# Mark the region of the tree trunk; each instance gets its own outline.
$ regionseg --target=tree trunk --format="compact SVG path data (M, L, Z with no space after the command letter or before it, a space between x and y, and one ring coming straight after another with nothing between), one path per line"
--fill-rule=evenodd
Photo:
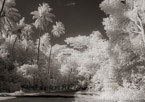
M18 37L17 35L13 44L12 51L13 53L15 45L18 38Z
M18 39L18 35L22 34L21 33L21 31L18 31L14 42L13 44L12 51L13 53L16 42Z
M51 77L50 79L51 75L51 67L50 69L51 65L51 59L52 49L52 45L50 45L50 49L48 61L48 79L49 83L48 87L49 85L48 90L49 91L51 90L49 89L51 85L51 79L50 81Z
M39 61L40 53L40 31L39 33L39 39L38 48L38 52L37 61L37 65L39 65Z
M2 8L1 9L0 13L0 17L2 17L2 13L4 8L5 2L7 0L3 0Z
M116 79L117 75L116 77L116 73L115 68L109 68L109 71L108 76L104 81L104 90L107 91L113 92L117 90L119 85L118 84L117 80ZM112 67L113 67L113 66L112 65Z
M48 68L48 73L50 77L50 71L51 67L50 69L51 65L51 60L52 48L53 46L51 44L50 49L49 55Z
M14 60L14 49L16 42L18 38L18 36L16 36L16 37L13 44L12 49L12 60Z
M39 64L40 54L40 43L41 43L40 39L41 41L40 36L40 30L39 32L39 38L38 47L37 51L38 49L37 59L37 63L39 72L40 82L41 86L40 84L40 88L43 87L43 83L41 77L41 72Z
M118 85L117 78L118 80L117 75L118 74L116 69L117 65L118 62L116 58L117 58L117 57L116 53L112 52L111 50L113 47L112 43L109 47L109 52L108 52L111 62L112 60L111 65L108 66L107 72L108 72L106 77L105 78L103 84L104 82L104 90L107 91L111 92L116 91L118 87Z

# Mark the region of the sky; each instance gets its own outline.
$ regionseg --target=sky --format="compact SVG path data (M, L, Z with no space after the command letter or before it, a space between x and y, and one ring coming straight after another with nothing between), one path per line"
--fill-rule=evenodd
M53 39L53 42L56 43L64 43L64 39L68 37L73 37L79 35L90 35L92 31L94 31L99 30L104 36L105 34L105 32L103 28L102 22L104 17L106 17L104 12L100 10L99 5L102 1L103 0L16 0L17 5L16 7L19 11L21 15L25 17L26 21L26 23L31 23L33 22L32 17L32 15L30 15L30 12L37 10L39 4L42 4L43 2L48 3L53 10L52 9L52 13L56 16L54 20L55 21L61 21L64 25L66 30L66 34L58 38ZM34 37L37 37L38 34L33 34Z

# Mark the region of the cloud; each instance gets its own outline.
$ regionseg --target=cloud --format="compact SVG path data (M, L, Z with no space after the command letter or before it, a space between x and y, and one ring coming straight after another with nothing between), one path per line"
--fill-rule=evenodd
M65 6L75 6L77 4L74 2L70 2L72 3L69 3Z

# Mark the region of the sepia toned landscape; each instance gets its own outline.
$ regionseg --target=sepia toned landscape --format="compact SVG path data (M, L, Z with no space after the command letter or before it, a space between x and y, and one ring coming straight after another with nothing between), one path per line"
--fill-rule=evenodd
M0 0L0 102L144 102L145 100L145 0L70 0Z

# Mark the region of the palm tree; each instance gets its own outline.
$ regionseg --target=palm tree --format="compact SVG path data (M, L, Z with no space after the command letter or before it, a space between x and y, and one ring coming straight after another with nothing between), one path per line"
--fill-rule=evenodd
M53 25L53 28L51 32L52 32L53 36L57 37L61 37L59 36L65 34L65 28L62 22L56 22L56 25ZM48 66L48 72L50 76L51 71L50 73L51 61L51 57L53 45L51 44L50 45L49 59Z
M65 34L65 30L64 26L62 22L56 22L56 25L53 25L53 27L52 31L51 31L54 36L57 37L61 37L59 36Z
M33 19L37 19L36 20L34 24L34 25L38 30L39 28L39 36L38 51L37 64L39 64L39 60L40 46L40 35L41 37L40 32L46 30L48 26L48 25L51 21L51 24L53 22L51 18L55 16L51 13L50 13L52 10L48 4L47 3L43 3L41 4L43 5L39 4L38 11L31 12L32 16L33 14Z
M24 40L28 41L30 37L30 35L33 31L32 30L32 25L26 24L25 24L24 20L25 22L25 18L23 17L19 22L19 24L18 22L16 26L12 31L12 33L16 34L16 37L12 46L12 54L14 52L14 48L16 43L18 39L20 40Z
M13 44L12 49L12 53L14 49L14 47L15 46L17 39L18 41L18 37L20 40L22 31L26 25L24 22L25 18L23 18L18 22L20 23L17 23L16 27L12 30L13 31L11 32L16 34L16 37Z
M2 17L2 13L4 8L5 2L7 0L3 0L3 3L2 1L0 2L1 4L0 17L1 18ZM4 28L1 22L0 23L0 30L4 29ZM1 33L2 33L2 32L1 31Z
M20 17L20 14L19 14L17 9L13 7L16 5L15 0L8 0L4 1L2 6L3 8L1 10L0 23L1 27L0 25L1 33L7 34L7 35L4 36L8 36L8 30L9 31L11 31L16 25L15 21L16 22Z

